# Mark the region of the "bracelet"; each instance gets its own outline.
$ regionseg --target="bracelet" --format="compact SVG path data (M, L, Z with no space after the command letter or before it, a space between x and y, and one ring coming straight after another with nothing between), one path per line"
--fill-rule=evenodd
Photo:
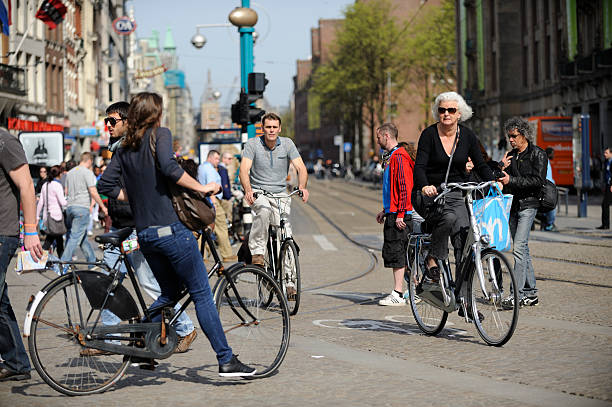
M36 232L24 232L24 235L29 236L34 236L39 234Z

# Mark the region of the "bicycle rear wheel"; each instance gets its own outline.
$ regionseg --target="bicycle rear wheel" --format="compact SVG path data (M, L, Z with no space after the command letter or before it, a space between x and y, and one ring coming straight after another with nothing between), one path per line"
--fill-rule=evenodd
M78 333L85 333L97 317L99 311L92 307L78 279L75 286L73 276L69 274L59 278L59 282L51 287L44 296L34 312L28 344L30 357L36 370L46 383L59 392L70 396L85 395L103 392L119 380L128 368L129 360L122 355L115 354L100 356L83 356L79 353L86 348L79 343Z
M282 271L280 274L281 287L289 306L290 315L295 315L299 308L301 296L301 283L300 268L297 248L295 243L292 239L288 239L283 244L280 251L279 262ZM296 291L295 297L290 299L287 295L287 285L291 282ZM292 276L293 278L287 277Z
M274 373L283 361L289 345L290 333L290 323L289 312L286 300L277 283L265 272L258 267L247 265L234 271L220 283L216 296L216 302L220 319L228 340L235 354L239 355L242 362L257 369L257 373L252 377L267 377Z
M487 296L483 293L475 266L471 274L469 286L471 303L467 305L472 307L472 316L481 314L485 319L473 318L474 322L480 336L487 344L495 346L502 346L511 338L518 322L519 309L518 292L513 271L508 261L502 253L493 249L482 250L481 261L483 269L484 280ZM502 307L502 301L508 296L513 297L515 306L511 309L507 310ZM497 283L497 289L493 284L493 275Z
M444 327L448 317L448 313L441 309L436 307L419 297L422 292L421 285L424 275L424 265L418 260L416 266L413 258L408 260L412 266L410 273L410 278L408 283L409 291L409 297L411 309L416 322L422 332L428 335L437 335ZM415 257L419 253L410 253Z

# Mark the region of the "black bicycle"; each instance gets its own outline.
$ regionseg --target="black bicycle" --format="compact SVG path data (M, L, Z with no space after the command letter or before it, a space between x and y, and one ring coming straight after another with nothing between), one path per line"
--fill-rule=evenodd
M29 300L23 335L28 337L30 356L35 368L46 383L56 390L67 395L87 395L105 391L120 379L132 361L169 358L178 346L178 336L172 326L192 300L185 288L175 302L147 309L127 253L137 247L137 241L127 240L132 230L126 228L95 237L98 243L120 247L121 255L112 268L103 262L48 262L47 267L52 268L57 265L66 272L49 283ZM290 332L289 310L284 295L276 282L260 268L237 263L225 270L207 229L203 235L216 261L208 273L209 280L214 275L219 277L213 289L214 296L224 330L233 349L243 362L257 369L256 377L266 377L275 372L283 361L289 344ZM137 301L123 283L123 275L120 271L120 262L125 264ZM110 312L122 321L116 325L105 325L101 322L102 312ZM110 352L110 354L93 356L83 350L90 348ZM78 266L96 266L105 271L80 270ZM186 297L179 312L174 312L175 303ZM147 322L161 316L161 322Z
M449 313L458 310L467 322L473 321L480 336L489 345L502 346L511 338L518 322L519 306L507 311L502 305L502 300L510 297L514 297L514 304L518 304L518 291L513 270L505 256L500 252L489 246L490 241L486 235L481 235L472 206L474 192L479 191L484 196L482 192L486 187L493 187L494 181L482 183L449 183L446 188L439 196L443 196L452 190L459 189L467 192L465 198L470 220L470 230L462 255L461 261L457 266L456 281L453 281L449 262L439 262L440 275L439 282L434 284L425 280L426 268L425 259L430 246L430 235L426 233L416 233L409 236L408 259L410 274L408 280L411 308L417 325L426 335L436 335L444 328Z
M262 192L263 195L275 201L280 218L277 226L271 222L268 232L268 240L266 250L265 268L280 286L287 300L290 311L290 315L295 315L299 309L301 297L301 282L299 258L299 247L292 237L288 235L286 226L288 222L288 213L287 209L291 203L291 198L295 193L302 197L302 192L297 188L289 194ZM289 294L290 287L294 289L294 293Z

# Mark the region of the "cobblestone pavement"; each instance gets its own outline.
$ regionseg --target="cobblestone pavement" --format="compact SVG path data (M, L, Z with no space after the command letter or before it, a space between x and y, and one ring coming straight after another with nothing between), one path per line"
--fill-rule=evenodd
M612 261L608 255L612 235L595 230L599 213L589 206L590 216L578 222L570 215L556 220L561 233L534 232L530 246L538 279L540 306L521 309L518 328L509 343L501 348L488 347L479 337L474 327L452 314L444 331L436 337L423 336L415 324L409 307L380 307L376 301L391 290L391 272L381 266L380 252L361 248L350 242L348 238L376 247L381 245L382 229L372 217L380 208L380 192L335 181L311 181L311 206L295 201L292 207L293 229L301 250L300 256L304 291L299 313L292 320L291 344L284 362L276 375L262 380L222 379L217 376L216 360L204 336L200 335L189 352L165 359L153 373L132 367L117 384L104 394L74 398L62 396L46 385L35 371L30 381L0 383L0 406L69 406L83 403L113 406L152 406L173 404L177 406L226 405L285 406L289 405L340 406L436 406L452 404L460 406L612 406L612 282ZM27 299L52 277L51 273L18 275L11 272L8 277L10 297L21 326ZM331 225L317 210L334 221L345 235ZM192 306L188 312L195 319Z

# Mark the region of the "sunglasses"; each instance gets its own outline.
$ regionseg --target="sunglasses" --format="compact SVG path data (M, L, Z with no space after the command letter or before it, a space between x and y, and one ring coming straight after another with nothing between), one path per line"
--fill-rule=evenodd
M444 114L447 110L449 114L454 114L457 112L457 108L451 107L452 108L448 108L438 107L438 113L440 114Z
M105 125L113 127L116 125L117 121L123 121L126 119L117 119L113 117L108 117L104 119L104 121Z

